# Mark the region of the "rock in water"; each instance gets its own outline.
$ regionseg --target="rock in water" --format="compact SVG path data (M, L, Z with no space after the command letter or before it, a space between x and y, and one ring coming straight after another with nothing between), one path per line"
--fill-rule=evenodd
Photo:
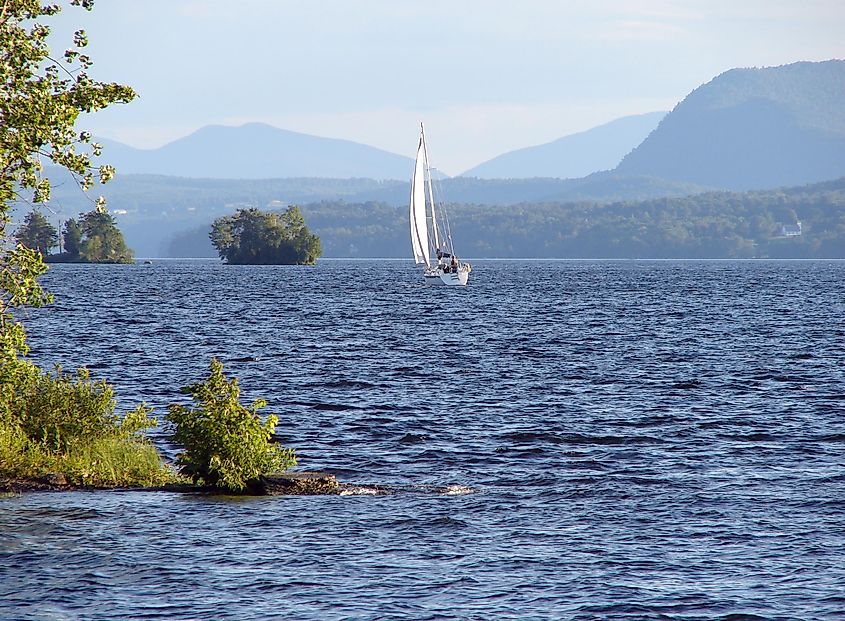
M266 475L261 476L253 492L257 494L270 495L333 495L339 493L339 485L334 475L320 472L300 472L296 473L285 473Z

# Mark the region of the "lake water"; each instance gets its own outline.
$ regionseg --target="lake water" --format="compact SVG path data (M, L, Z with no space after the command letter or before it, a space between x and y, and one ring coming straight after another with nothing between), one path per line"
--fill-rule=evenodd
M34 358L43 364L84 365L114 383L123 411L144 400L162 416L168 403L185 402L177 388L202 378L213 355L240 381L246 402L262 396L280 417L279 436L298 451L301 469L333 471L342 482L387 485L395 492L385 496L234 498L139 492L34 493L0 500L0 619L178 619L182 620L345 619L844 619L845 604L845 262L601 262L479 261L466 289L427 287L409 261L322 261L315 267L229 267L212 261L156 262L148 266L54 266L44 279L57 303L26 316ZM153 438L169 458L177 451L161 428Z

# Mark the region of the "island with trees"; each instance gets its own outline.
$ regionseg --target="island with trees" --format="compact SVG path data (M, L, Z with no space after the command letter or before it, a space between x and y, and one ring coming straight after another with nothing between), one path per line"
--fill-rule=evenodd
M225 259L229 264L248 265L313 265L322 253L320 238L309 232L299 207L292 205L282 213L264 212L256 208L239 209L234 215L220 217L213 222L209 236L221 259Z
M79 221L72 218L66 221L63 228L62 241L63 252L51 253L59 244L59 232L43 214L36 210L29 212L15 234L15 241L25 247L39 252L47 263L134 263L134 253L126 246L122 231L117 227L114 217L100 206L91 211L80 215Z

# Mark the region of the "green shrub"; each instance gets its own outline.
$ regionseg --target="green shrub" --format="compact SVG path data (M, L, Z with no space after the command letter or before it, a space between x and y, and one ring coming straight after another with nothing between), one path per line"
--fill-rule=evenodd
M224 374L222 364L216 359L211 360L209 377L205 381L182 388L184 392L192 395L196 407L190 408L171 404L167 418L175 426L174 440L185 448L177 460L183 474L194 481L234 491L243 491L249 483L263 474L287 470L297 464L294 451L269 442L279 419L271 414L263 424L256 412L267 404L262 400L255 401L249 409L239 402L240 390L236 379L228 380Z
M54 376L48 373L38 373L31 377L21 392L23 397L13 409L22 428L30 439L41 442L49 450L66 451L75 443L88 441L120 433L121 419L114 412L116 405L112 388L104 380L92 381L88 369L78 369L75 376L63 373L61 367L56 367ZM156 421L147 419L146 426L154 426Z
M139 437L135 438L118 436L100 438L88 443L76 445L60 457L55 468L66 476L69 482L79 485L100 487L125 486L155 486L173 482L176 478L171 470L164 466L156 449L147 439Z
M31 444L26 435L17 423L4 416L0 416L0 477L7 478L16 478L26 476L38 476L44 473L44 457L38 449Z
M44 372L28 361L19 359L5 364L8 377L14 377L14 381L0 384L0 478L36 478L50 473L63 474L71 484L91 486L139 486L160 485L175 479L174 473L163 462L155 449L142 432L156 424L155 419L149 417L150 409L142 404L122 417L116 414L112 388L104 381L92 381L87 370L79 369L75 375L65 374L58 366L53 374Z

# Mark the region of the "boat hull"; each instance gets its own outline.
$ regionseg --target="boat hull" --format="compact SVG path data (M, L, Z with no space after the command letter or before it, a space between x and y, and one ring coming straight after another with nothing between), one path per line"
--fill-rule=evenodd
M467 284L469 275L468 271L460 271L456 273L441 273L440 278L441 282L446 285L463 286Z
M433 284L444 284L448 286L463 286L467 285L470 270L467 264L464 268L456 272L446 272L441 269L427 269L424 274L426 283Z

